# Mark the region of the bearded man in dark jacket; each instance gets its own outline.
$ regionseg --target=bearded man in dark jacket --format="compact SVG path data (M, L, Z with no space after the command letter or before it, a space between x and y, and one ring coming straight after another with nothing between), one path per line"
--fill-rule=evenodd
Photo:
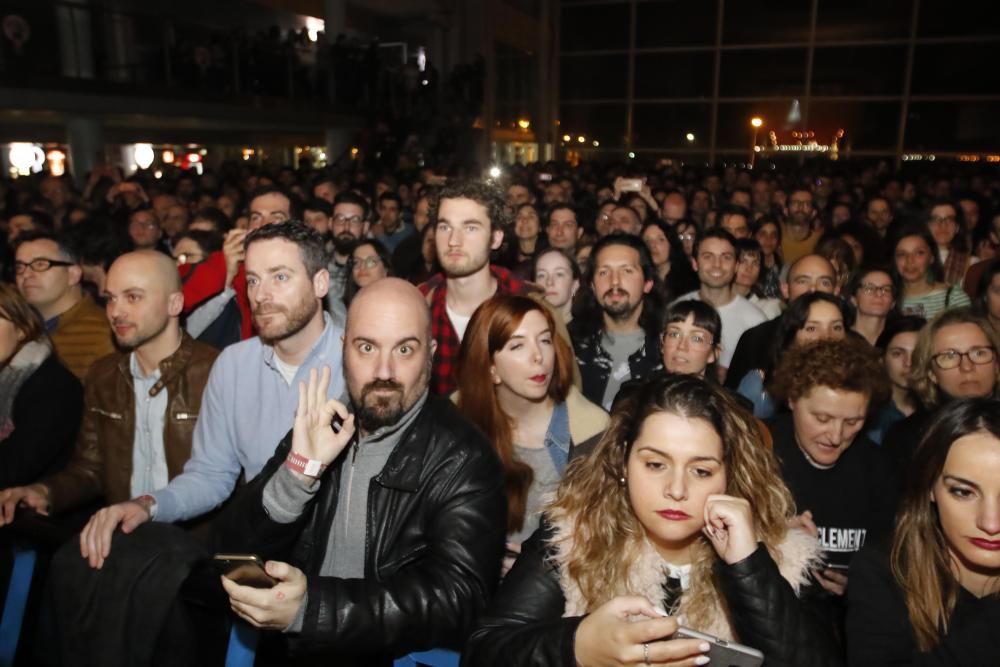
M418 290L404 281L389 278L378 281L360 292L351 303L345 335L344 371L354 413L336 401L325 399L329 373L311 375L308 387L302 387L294 427L263 471L226 509L219 522L219 550L253 552L268 560L265 570L279 583L266 590L222 580L234 611L255 626L285 633L291 653L306 659L336 657L339 661L378 664L417 650L436 648L460 649L498 581L504 548L506 504L500 463L483 435L463 419L446 399L429 396L428 386L434 349L428 309Z

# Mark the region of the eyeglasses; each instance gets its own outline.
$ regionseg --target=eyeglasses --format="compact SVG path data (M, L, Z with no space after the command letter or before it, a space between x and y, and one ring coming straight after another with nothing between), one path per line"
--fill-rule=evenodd
M703 333L695 331L687 335L686 339L691 347L695 349L708 349L713 343L713 339L709 336ZM669 329L662 334L662 342L669 342L675 345L679 345L681 340L685 338L683 332L678 329Z
M995 360L995 349L991 346L977 346L963 352L951 349L943 351L932 356L935 365L941 370L948 370L956 368L960 365L962 358L966 358L972 363L978 365L982 365L990 363Z
M954 215L949 215L947 216L931 216L929 220L930 224L945 223L953 223L957 222L957 217Z
M787 203L789 208L803 208L807 209L813 207L813 202L809 200L791 200Z
M38 273L45 272L54 267L64 267L75 266L74 262L63 261L44 258L35 258L29 262L15 261L14 265L16 274L21 275L30 267L33 272Z
M338 214L333 216L333 222L337 224L360 224L363 220L362 216L357 215L347 216L342 214Z
M372 269L381 264L382 262L380 258L376 256L372 256L362 259L352 259L351 264L353 268L361 268Z
M682 242L687 241L692 241L696 238L694 233L682 233L677 235Z
M895 296L895 288L891 285L883 285L881 286L865 283L860 286L861 291L868 297L881 296Z

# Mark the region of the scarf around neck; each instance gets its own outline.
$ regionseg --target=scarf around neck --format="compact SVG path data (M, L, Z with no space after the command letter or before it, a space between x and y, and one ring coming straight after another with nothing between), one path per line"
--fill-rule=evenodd
M30 341L22 346L18 351L0 371L0 442L5 441L13 432L16 426L13 421L13 405L21 387L51 354L51 347L46 341Z

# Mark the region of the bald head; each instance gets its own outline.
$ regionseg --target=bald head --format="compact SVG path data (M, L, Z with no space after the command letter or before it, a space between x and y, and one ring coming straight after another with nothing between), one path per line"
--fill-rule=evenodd
M163 347L171 354L180 334L179 317L183 308L183 297L177 266L171 258L157 251L135 251L121 256L113 263L108 271L105 289L107 315L119 345L128 349L136 349L145 346L149 349Z
M686 217L687 202L680 193L675 192L667 195L664 199L661 206L663 220L672 224Z
M396 423L419 399L427 390L436 344L431 337L430 314L425 298L411 283L395 278L383 278L365 287L352 300L348 313L344 342L344 373L350 395L363 433L370 433L381 427Z
M782 293L788 302L794 301L798 296L816 291L836 294L839 290L834 267L826 258L814 254L810 254L800 258L789 267L786 281L781 284Z

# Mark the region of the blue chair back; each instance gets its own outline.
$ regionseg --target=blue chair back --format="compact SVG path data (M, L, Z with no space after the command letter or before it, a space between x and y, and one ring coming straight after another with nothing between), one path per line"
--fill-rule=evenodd
M460 654L454 651L442 649L434 649L428 651L411 653L394 661L394 667L416 667L419 665L426 665L430 667L459 667L460 659Z
M234 618L231 630L225 663L225 667L253 667L255 661L256 649L260 631L240 619Z
M2 614L0 618L0 667L9 667L14 662L37 558L36 550L15 547L13 565Z

